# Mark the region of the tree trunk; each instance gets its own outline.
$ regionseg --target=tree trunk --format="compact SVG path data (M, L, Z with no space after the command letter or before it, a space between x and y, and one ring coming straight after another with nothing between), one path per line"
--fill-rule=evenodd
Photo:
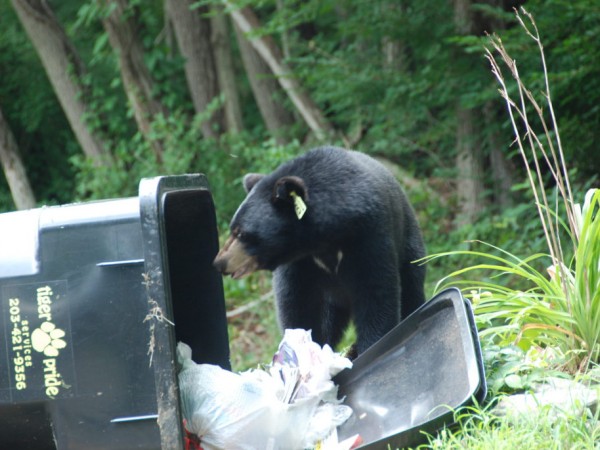
M261 57L267 64L307 125L313 132L318 139L323 140L333 133L333 128L311 97L306 93L283 60L281 52L273 39L269 36L251 35L261 27L259 21L250 8L234 9L229 0L221 0L231 11L231 17L235 23Z
M238 43L242 59L251 87L256 102L266 127L270 134L275 137L278 142L283 143L289 140L285 132L295 121L294 115L284 107L282 101L285 94L268 66L256 51L236 24L234 24Z
M197 9L190 9L195 0L167 0L167 8L169 12L169 16L174 26L175 33L180 51L186 61L185 70L187 81L196 113L204 113L207 109L208 105L220 95L219 84L211 42L211 25L210 20L200 16L207 11L207 7L203 6ZM213 113L209 119L202 124L202 132L205 137L217 137L224 128L223 110L219 109Z
M460 210L456 222L457 227L475 223L483 208L483 194L484 190L483 179L483 166L480 146L476 138L475 113L474 109L466 109L459 106L456 112L457 125L456 138L457 155L456 159L457 175L457 191Z
M475 223L484 206L483 197L484 190L483 175L483 163L482 148L476 135L476 112L472 109L468 109L461 105L459 100L456 107L456 118L457 122L456 137L456 144L457 154L456 158L457 176L457 191L460 209L456 222L457 226ZM470 0L454 0L454 16L455 26L458 34L463 35L472 34L474 26ZM463 54L456 57L464 57Z
M211 19L212 41L220 89L225 97L225 123L227 131L234 132L239 132L243 130L243 124L242 115L233 62L230 36L227 18L221 5L214 5Z
M72 130L85 155L90 158L97 164L107 164L110 160L106 146L98 135L89 130L83 120L89 110L85 102L85 91L80 80L83 73L83 65L74 47L45 0L12 0L12 4L43 65Z
M406 47L405 43L397 39L392 38L389 36L384 36L382 40L383 66L385 68L401 72L406 70ZM406 14L406 8L403 2L399 2L398 0L387 2L383 5L391 17L398 17Z
M384 37L382 43L383 56L384 64L383 62L384 67L400 72L405 70L406 65L405 62L406 57L405 54L405 47L404 43L397 40L393 40L388 37Z
M8 183L15 206L20 210L32 208L36 206L36 202L34 194L28 179L24 165L20 157L16 141L12 133L8 124L5 120L1 108L0 110L0 159L6 179Z
M503 210L513 205L512 187L514 184L513 174L515 173L515 169L510 159L506 155L508 150L500 136L500 129L497 124L502 123L501 111L498 107L498 102L487 101L483 107L483 115L485 122L486 129L490 130L487 134L487 140L489 148L489 162L492 174L491 179L493 185L494 205L501 210ZM480 20L478 34L498 32L506 28L506 24L502 16L496 15L488 15L484 14ZM486 3L493 8L501 8L505 11L510 11L523 1L486 0Z
M153 97L153 81L150 73L143 60L143 46L136 32L136 19L129 14L127 0L101 0L106 7L111 8L109 15L102 20L103 25L108 35L111 46L118 55L122 81L139 130L153 148L157 161L162 163L163 144L150 136L151 124L153 117L159 114L167 114L166 110L158 100Z
M492 177L494 198L494 204L503 209L510 207L513 203L511 192L514 181L513 174L515 170L510 161L505 157L505 153L501 146L502 141L499 136L498 128L493 125L501 122L495 107L497 103L489 101L484 105L484 115L487 129L491 130L488 134L490 164L492 173Z

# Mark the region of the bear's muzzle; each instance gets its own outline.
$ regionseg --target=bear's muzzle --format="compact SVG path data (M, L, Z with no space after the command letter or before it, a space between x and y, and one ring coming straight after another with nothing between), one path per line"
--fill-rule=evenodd
M259 267L258 260L246 252L242 243L236 237L232 235L228 239L214 260L213 265L218 271L225 275L230 275L235 279L239 279L256 271Z

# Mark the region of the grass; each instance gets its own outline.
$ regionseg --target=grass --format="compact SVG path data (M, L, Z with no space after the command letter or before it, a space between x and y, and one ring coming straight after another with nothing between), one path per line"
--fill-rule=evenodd
M455 449L486 450L512 450L522 448L529 450L555 450L598 449L597 444L600 440L600 420L597 413L593 414L589 411L584 414L577 414L565 411L547 404L539 410L538 414L501 417L490 411L477 406L462 409L456 412L455 417L460 426L458 430L444 429L425 446L418 447L418 450L451 450Z

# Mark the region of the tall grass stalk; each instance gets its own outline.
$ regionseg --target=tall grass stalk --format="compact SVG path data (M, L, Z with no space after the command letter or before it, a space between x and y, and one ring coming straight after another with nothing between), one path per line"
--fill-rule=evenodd
M512 97L501 67L492 50L486 48L486 57L500 86L499 91L506 104L517 146L524 162L548 249L548 254L537 254L523 259L487 243L483 251L454 251L430 256L425 260L431 260L442 256L461 255L477 256L486 262L455 271L437 285L460 284L467 292L473 292L478 319L483 329L481 333L499 336L500 341L516 343L522 347L550 345L559 349L566 357L563 364L571 371L586 369L590 362L600 363L600 194L600 190L589 190L582 208L574 202L557 123L553 107L543 47L534 18L522 7L521 14L515 12L520 25L536 44L540 55L544 76L543 105L549 113L549 117L520 77L516 62L509 54L498 36L489 36L489 42L507 68L516 85L516 95ZM548 200L544 183L544 170L548 170L554 179L559 194L554 205ZM475 271L491 271L496 275L490 280L453 280ZM570 238L573 257L568 260L561 236L563 228ZM526 288L522 291L511 287L510 280L499 276L517 277ZM537 269L544 261L550 276ZM559 201L566 216L566 222L560 215ZM537 134L533 123L538 123L541 130Z
M552 104L549 82L543 46L533 17L522 7L521 10L528 20L533 32L529 28L517 11L516 18L528 35L534 40L538 47L544 76L545 90L544 95L551 118L551 127L548 127L543 108L538 103L529 89L527 89L518 72L516 61L510 57L499 37L495 35L490 37L490 43L502 59L515 80L518 91L518 103L511 98L501 69L492 52L486 48L486 57L491 64L492 70L501 87L499 91L506 102L515 137L515 141L525 164L546 240L554 264L560 266L560 262L565 260L559 236L559 226L552 216L544 186L544 181L539 160L542 156L555 181L565 208L571 234L577 242L579 235L575 220L574 204L557 122ZM527 105L533 107L543 129L547 149L532 127ZM522 139L517 116L521 121L521 126L526 130ZM529 153L534 164L535 172L531 167L529 161ZM565 288L564 292L567 297L568 292Z

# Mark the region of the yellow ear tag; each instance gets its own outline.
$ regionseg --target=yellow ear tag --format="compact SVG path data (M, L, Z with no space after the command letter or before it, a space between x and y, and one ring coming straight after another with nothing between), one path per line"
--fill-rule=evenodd
M299 221L304 215L306 213L307 207L303 200L300 196L297 195L295 191L291 191L290 194L294 201L294 208L297 217Z

